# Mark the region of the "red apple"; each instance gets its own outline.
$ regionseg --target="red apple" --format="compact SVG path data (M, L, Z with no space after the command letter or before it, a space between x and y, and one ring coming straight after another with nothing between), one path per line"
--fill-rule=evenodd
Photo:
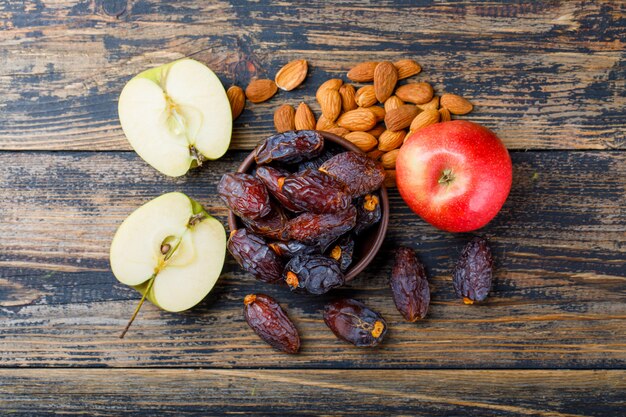
M509 193L512 181L512 166L509 154L502 142L492 131L478 124L462 120L457 120L432 125L419 130L409 137L401 148L396 161L397 186L402 197L412 210L430 224L440 229L452 232L466 232L483 227L499 212Z

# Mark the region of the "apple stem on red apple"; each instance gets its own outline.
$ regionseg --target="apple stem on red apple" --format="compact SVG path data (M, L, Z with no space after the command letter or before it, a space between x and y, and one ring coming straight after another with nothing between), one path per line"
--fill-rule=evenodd
M451 169L446 169L442 171L442 174L438 181L439 184L443 184L448 185L453 182L455 178L453 173Z

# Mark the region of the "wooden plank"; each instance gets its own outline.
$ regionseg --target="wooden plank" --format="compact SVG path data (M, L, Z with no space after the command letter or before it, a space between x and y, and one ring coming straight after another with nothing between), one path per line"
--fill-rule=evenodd
M92 416L115 415L148 415L174 413L178 416L201 415L387 415L438 416L463 415L498 416L618 416L626 406L626 371L517 371L505 370L497 371L333 370L322 371L266 370L62 369L0 369L0 412L4 415L26 416L71 415L87 412Z
M220 174L233 169L246 154L232 153L183 179L164 178L132 153L0 153L0 214L0 353L0 366L79 366L362 367L441 368L562 367L577 368L622 367L626 365L626 261L624 239L626 232L626 152L513 152L515 170L513 191L501 214L480 233L490 237L496 257L496 283L488 303L483 306L463 306L454 296L449 275L468 236L435 231L408 210L395 190L391 193L392 211L387 240L372 265L348 287L322 298L293 296L286 288L257 283L229 259L219 283L208 299L189 312L177 314L163 312L147 304L124 341L117 338L137 301L137 292L118 283L108 269L108 247L116 227L136 207L161 193L176 190L187 192L223 221L226 213L214 192ZM381 349L369 351L355 349L336 340L323 323L320 312L325 302L336 296L354 296L381 312L390 322L389 336ZM415 324L405 323L393 306L387 284L395 245L408 245L417 249L430 274L434 293L428 320ZM262 291L274 296L286 307L303 335L302 355L288 357L272 351L251 332L241 316L242 300L247 293Z
M273 77L278 68L291 59L306 58L311 62L311 71L305 86L261 105L250 105L235 125L234 149L248 149L273 130L271 113L279 104L306 101L320 114L313 98L316 87L328 77L344 77L348 67L361 60L416 58L425 70L416 79L432 82L438 92L454 92L467 96L478 106L470 118L496 130L511 149L597 149L626 148L624 132L624 110L626 103L623 3L619 1L573 2L540 1L523 4L516 2L396 2L267 2L186 0L174 2L151 0L133 2L100 0L94 2L61 0L53 2L3 2L0 6L0 57L3 63L0 73L0 150L129 150L118 122L116 100L125 82L141 70L189 55L213 67L227 86L234 82L245 86L251 76Z

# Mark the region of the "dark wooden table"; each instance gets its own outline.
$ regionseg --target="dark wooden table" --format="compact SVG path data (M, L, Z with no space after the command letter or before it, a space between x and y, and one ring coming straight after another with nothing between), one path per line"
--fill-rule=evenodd
M462 2L289 2L113 0L2 1L0 12L0 415L88 414L203 415L241 414L306 415L579 415L614 416L626 414L626 126L625 3L621 1ZM383 313L390 323L388 338L379 350L360 350L340 342L326 329L319 312L327 298L304 299L254 281L229 258L217 287L201 305L183 314L167 313L147 304L124 341L117 338L139 298L135 291L117 282L109 270L108 247L116 227L134 208L166 191L186 191L225 222L226 211L214 193L220 173L234 169L256 142L273 131L272 112L279 104L305 101L319 112L313 96L317 86L328 77L344 77L349 66L362 60L395 59L413 57L424 66L418 79L432 82L438 92L456 92L473 100L477 110L467 117L497 131L510 150L514 164L514 185L501 214L481 232L492 240L496 258L496 283L486 306L463 306L453 295L450 272L467 236L438 232L409 211L394 189L390 229L382 249L366 273L336 294L354 296ZM140 70L188 55L213 67L225 84L246 85L251 76L270 76L289 59L307 58L312 68L304 86L261 105L249 105L235 125L232 150L222 159L179 179L165 178L131 152L117 120L117 98L125 82ZM393 306L387 285L392 249L401 244L416 248L432 276L433 300L427 321L406 324ZM284 304L304 336L302 354L291 357L272 351L249 330L242 317L242 297L253 291L266 291Z

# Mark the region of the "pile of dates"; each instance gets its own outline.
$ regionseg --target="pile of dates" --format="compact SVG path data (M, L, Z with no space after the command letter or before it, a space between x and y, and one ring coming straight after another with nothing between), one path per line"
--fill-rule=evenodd
M218 186L219 196L245 227L232 230L228 243L229 251L242 268L262 282L287 285L294 293L320 295L345 284L344 274L352 263L356 239L381 220L382 215L378 191L386 175L381 164L360 153L324 145L324 138L316 131L289 131L268 137L255 150L256 168L250 173L230 173L223 176ZM324 322L338 338L358 346L377 346L387 333L387 324L381 315L354 299L340 299L326 305L324 312ZM398 248L390 282L395 305L407 321L415 321L426 316L430 299L430 292L424 268L410 248ZM295 326L275 299L263 294L250 294L244 298L244 313L246 321L259 337L278 350L295 354L300 349L300 338ZM455 291L468 302L483 301L491 287L491 256L486 242L477 250L465 250L455 272ZM479 269L476 265L476 255L486 258ZM488 258L481 252L486 247Z

